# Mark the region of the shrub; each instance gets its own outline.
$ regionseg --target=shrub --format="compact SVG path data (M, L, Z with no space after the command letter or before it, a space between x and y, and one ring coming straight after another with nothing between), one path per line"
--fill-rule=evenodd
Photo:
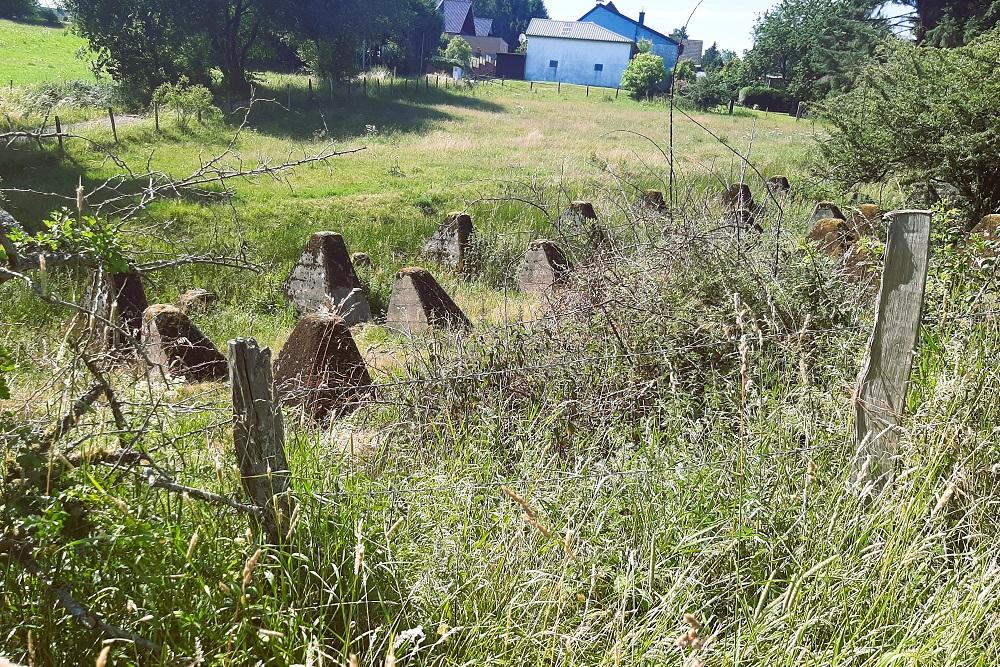
M630 90L635 98L647 97L662 87L666 81L667 75L662 58L649 53L641 53L632 60L623 74L621 84L623 88Z
M176 117L178 126L186 129L192 117L196 117L201 121L204 114L216 111L211 92L206 87L199 85L191 85L186 77L181 77L176 84L163 84L156 89L153 96L153 103L172 109Z
M468 67L473 54L471 45L463 38L456 36L448 43L443 55L445 59L464 67Z
M727 103L735 97L726 82L719 76L712 74L697 79L686 86L681 91L682 97L691 102L698 110L708 110L716 106Z
M1000 75L996 65L1000 60L1000 29L995 30L964 47L952 50L920 47L901 41L886 45L877 60L867 67L854 90L829 101L819 112L833 126L829 139L820 143L820 171L840 184L851 187L898 178L904 186L915 186L932 197L962 208L971 227L988 213L1000 210L1000 163L997 159L1000 131L995 119L1000 115ZM916 201L911 204L926 205L927 201Z
M757 107L767 111L793 113L798 102L785 90L758 85L746 87L740 90L739 99L740 103L748 107Z

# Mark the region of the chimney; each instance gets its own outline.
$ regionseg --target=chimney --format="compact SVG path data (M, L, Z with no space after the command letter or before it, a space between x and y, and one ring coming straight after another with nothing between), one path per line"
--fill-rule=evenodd
M642 10L639 14L639 17L638 21L640 26L644 26L645 17L646 13Z

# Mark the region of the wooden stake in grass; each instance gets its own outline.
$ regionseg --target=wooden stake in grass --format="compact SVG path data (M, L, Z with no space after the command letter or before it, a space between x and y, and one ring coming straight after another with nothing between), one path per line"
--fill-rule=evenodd
M114 141L118 145L119 141L116 125L116 122L114 113L113 108L109 107L108 110L111 128L112 130Z
M237 339L229 342L230 362L230 377L232 388L234 416L234 445L243 485L251 502L262 509L260 525L271 544L282 544L287 538L293 502L289 496L289 469L284 448L284 431L283 418L273 381L270 349L260 349L254 339Z
M906 392L918 339L928 270L931 215L929 211L898 211L887 215L889 226L885 263L876 313L876 320L860 375L856 397L855 431L857 450L852 478L859 483L884 477L890 472L897 447L898 427L905 409Z
M54 118L56 133L59 146L59 151L61 155L64 151L64 139L60 119L57 114Z

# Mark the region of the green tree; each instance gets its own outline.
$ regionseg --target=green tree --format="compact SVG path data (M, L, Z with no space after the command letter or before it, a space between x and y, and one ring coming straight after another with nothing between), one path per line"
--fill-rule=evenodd
M1000 24L1000 0L895 0L891 3L881 3L885 5L895 5L899 4L909 7L914 11L906 18L910 19L917 40L922 44L945 47L957 47L969 42Z
M885 184L895 178L935 193L964 209L973 224L985 214L1000 210L1000 161L996 160L1000 143L1000 127L995 120L1000 116L1000 27L964 47L953 49L921 47L898 40L887 44L863 73L853 90L826 103L821 109L832 130L829 139L820 143L822 159L817 171L849 187L870 183Z
M721 68L722 64L720 52L718 48L717 42L713 42L711 46L706 49L702 58L702 66L707 71L718 68Z
M492 31L493 35L503 38L511 47L516 47L519 43L519 37L527 28L532 18L548 18L549 16L543 0L473 0L473 7L476 17L492 18L494 22Z
M657 91L661 90L667 79L667 74L662 57L648 53L640 53L631 61L623 74L621 83L622 87L630 91L637 98L648 97Z
M448 60L464 67L469 67L473 53L471 46L467 41L459 36L456 36L451 39L443 53L443 57Z
M830 93L849 89L856 75L867 63L879 45L891 35L888 22L878 17L876 4L867 0L783 0L760 18L754 28L754 45L746 57L747 74L751 81L759 81L766 75L778 75L785 79L790 95L802 100L819 99Z
M36 0L0 0L0 18L19 19L31 17L35 13L38 8Z
M673 39L679 41L689 39L689 35L687 25L675 29L671 32L669 36Z
M637 53L651 53L653 48L653 44L651 40L645 39L640 39L636 44L636 49Z

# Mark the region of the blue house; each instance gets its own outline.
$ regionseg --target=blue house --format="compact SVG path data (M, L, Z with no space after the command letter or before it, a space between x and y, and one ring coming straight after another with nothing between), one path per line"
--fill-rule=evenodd
M668 71L672 70L681 52L681 46L679 42L645 25L645 12L640 12L638 21L622 14L615 6L613 2L604 3L600 2L592 9L579 19L582 22L591 22L633 41L648 40L653 44L652 52L663 58L665 67Z

